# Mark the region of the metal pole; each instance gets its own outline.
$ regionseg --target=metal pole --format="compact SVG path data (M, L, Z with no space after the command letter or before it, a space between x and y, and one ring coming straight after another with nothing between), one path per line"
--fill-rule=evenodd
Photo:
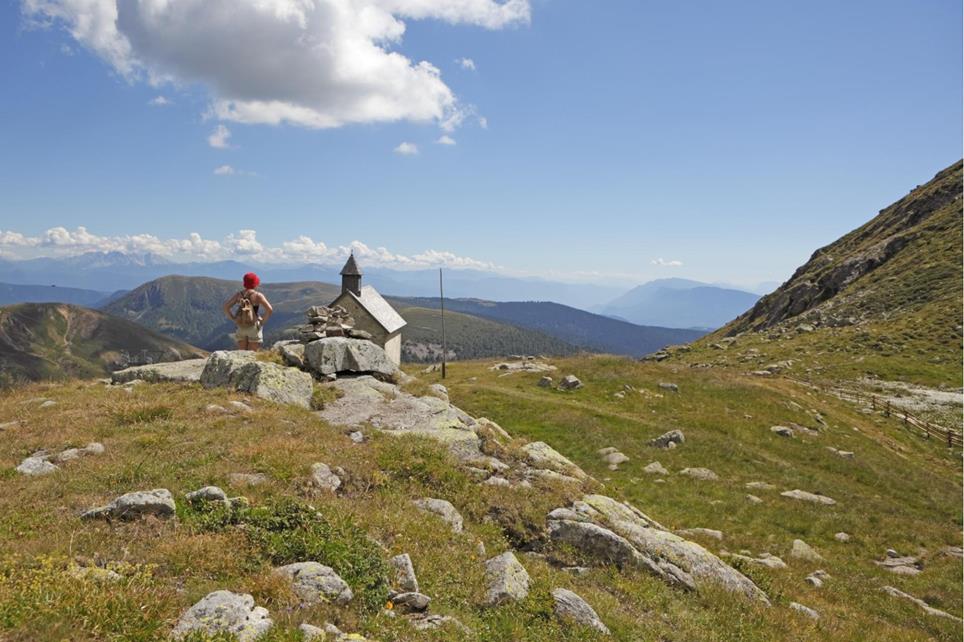
M440 300L441 333L442 343L442 378L445 379L446 375L446 360L447 354L444 319L444 295L442 275L442 270L440 267L439 272Z

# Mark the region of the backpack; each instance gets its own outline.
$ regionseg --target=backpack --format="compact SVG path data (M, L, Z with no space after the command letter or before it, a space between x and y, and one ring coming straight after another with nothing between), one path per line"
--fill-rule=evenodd
M241 294L238 305L238 311L235 317L235 321L238 326L245 327L255 326L258 320L252 303L247 292Z

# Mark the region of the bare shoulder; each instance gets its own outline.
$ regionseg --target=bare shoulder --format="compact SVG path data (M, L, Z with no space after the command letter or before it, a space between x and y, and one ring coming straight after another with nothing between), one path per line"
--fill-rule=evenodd
M233 304L237 303L239 298L241 294L241 292L236 292L225 302L228 304L235 305Z
M256 291L254 297L252 297L256 302L264 304L269 304L267 297L260 291Z

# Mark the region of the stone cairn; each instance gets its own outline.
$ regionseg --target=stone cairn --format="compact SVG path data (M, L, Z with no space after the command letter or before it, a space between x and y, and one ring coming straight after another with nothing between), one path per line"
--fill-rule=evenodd
M337 305L332 307L322 306L312 306L306 311L307 323L299 328L299 339L301 343L307 343L327 337L346 337L371 340L373 335L365 331L354 328L355 321L343 307Z

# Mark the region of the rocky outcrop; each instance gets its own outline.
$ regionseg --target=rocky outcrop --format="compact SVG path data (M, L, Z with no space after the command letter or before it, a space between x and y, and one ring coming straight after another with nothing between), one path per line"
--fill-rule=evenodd
M267 632L273 625L267 610L262 607L255 606L254 598L248 594L239 594L224 590L220 590L210 593L195 604L182 615L176 624L171 635L173 639L180 640L195 632L207 636L213 636L227 634L233 636L240 642L252 642Z
M150 515L161 518L169 518L175 515L175 503L172 495L168 489L156 489L149 491L138 491L125 494L117 498L107 505L89 510L80 516L84 519L115 519L130 520Z
M136 366L113 372L111 376L112 382L116 384L139 380L152 383L165 382L196 382L200 380L201 374L207 362L205 358L187 360Z
M813 503L831 506L836 504L835 500L829 497L797 489L793 490L781 492L781 496L797 500Z
M325 377L342 373L367 374L386 381L394 381L398 379L400 371L390 359L382 348L370 341L341 337L330 337L309 342L304 349L304 364L309 371Z
M933 616L950 619L959 622L964 621L960 617L932 607L928 605L925 601L915 597L891 586L884 586L881 590L892 596L906 600L916 605L927 614Z
M281 366L274 363L258 361L254 352L242 351L217 351L209 357L200 377L200 383L206 387L226 387L242 392L248 392L277 403L288 404L309 408L313 391L313 381L310 375L295 368Z
M646 569L669 583L697 589L705 585L714 584L752 599L768 603L766 595L749 579L701 546L669 531L631 505L600 495L587 495L570 507L552 511L548 517L550 540L571 546L602 563L615 563L620 566L633 565Z
M555 472L578 480L587 479L587 475L581 468L544 442L539 441L526 444L521 448L528 463L536 468Z

